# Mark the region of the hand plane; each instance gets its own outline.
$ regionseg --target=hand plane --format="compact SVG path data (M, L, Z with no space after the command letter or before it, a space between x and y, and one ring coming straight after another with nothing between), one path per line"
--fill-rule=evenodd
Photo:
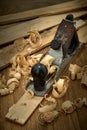
M82 45L79 41L75 26L74 25L74 21L73 16L74 15L70 14L66 16L66 18L62 20L58 27L55 35L53 40L52 40L50 44L50 48L48 52L42 56L39 62L32 67L31 72L31 73L33 77L33 81L28 82L26 89L30 89L36 94L34 95L40 96L44 96L46 92L48 92L52 86L53 82L58 79L61 73L65 68L71 61L71 60L78 50L82 47ZM49 76L48 75L48 71L46 66L40 62L44 57L47 54L53 57L54 57L55 61L54 59L53 65L56 65L56 70L54 74Z

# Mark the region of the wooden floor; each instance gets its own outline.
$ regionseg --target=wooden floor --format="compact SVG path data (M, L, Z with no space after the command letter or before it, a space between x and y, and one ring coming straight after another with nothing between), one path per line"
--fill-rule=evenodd
M5 115L7 114L9 107L10 107L19 100L19 98L23 95L24 91L22 84L22 82L21 81L20 86L14 93L15 94L4 96L5 97L0 97L0 130L87 130L87 108L85 107L83 107L77 111L74 111L72 114L68 115L64 115L64 114L59 117L50 124L49 124L45 126L40 125L38 121L38 107L36 110L30 118L23 127L17 124L11 122L5 119ZM61 106L62 102L63 102L68 99L72 101L79 97L87 97L87 88L86 88L80 84L80 80L76 80L74 81L70 81L70 83L69 88L67 92L63 98L57 100L57 109ZM78 65L82 66L86 64L87 64L87 44L84 49L83 48L80 54L76 56L75 61L74 59L73 63L77 63ZM45 0L43 2L39 0L32 0L34 1L32 2L29 3L34 3L34 4L30 4L33 6L28 6L30 7L35 8L35 3L33 2L35 1L38 3L36 8L49 5L54 4L58 2L60 2L60 0L59 1L55 0L49 0L48 2ZM15 10L13 6L8 6L2 11L1 10L0 15L5 14L7 14L6 13L8 9L8 13L13 13L18 11L19 6L17 6L17 11L16 9L16 5L18 1L16 0L15 1ZM23 11L25 8L24 9L22 4L23 4L25 0L19 0L20 6L20 7L19 11ZM2 10L5 5L6 7L6 2L5 4L2 0ZM4 70L3 73L8 73L8 68ZM68 75L68 68L64 74L64 75ZM12 4L13 5L11 0L7 0L10 2L10 5ZM28 7L27 3L26 5L27 7L26 11L28 8ZM25 4L26 3L28 2L28 0L26 0ZM9 5L8 3L7 1L7 5ZM1 3L0 5L1 7Z

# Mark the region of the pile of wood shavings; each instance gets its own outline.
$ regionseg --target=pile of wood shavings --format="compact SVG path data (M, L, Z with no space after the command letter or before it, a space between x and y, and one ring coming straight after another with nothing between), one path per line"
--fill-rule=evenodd
M50 123L55 120L55 118L59 117L60 115L65 113L66 114L70 114L76 110L81 108L82 106L86 106L87 108L87 98L83 97L85 98L78 98L72 102L73 101L67 100L64 102L62 104L59 111L58 109L57 111L57 103L53 103L49 105L42 105L39 109L39 114L38 119L40 124L43 125L47 125L45 124Z
M38 63L38 62L40 59L42 55L43 54L34 55L25 57L24 55L19 54L15 56L11 59L11 62L12 66L9 70L8 78L9 76L9 78L6 82L5 78L6 77L2 78L4 76L1 76L0 81L0 94L1 96L13 93L16 88L20 86L19 85L20 81L23 76L27 78L28 76L28 80L31 80L32 79L31 74L31 69L34 64Z
M76 80L81 80L81 84L85 85L86 87L87 85L87 65L86 65L82 67L78 66L80 65L74 64L70 64L69 70L70 72L70 76L72 80L78 79Z
M81 108L82 106L86 106L87 108L87 99L86 97L80 98L78 98L72 102L73 101L67 100L66 101L62 103L61 107L58 111L57 108L57 103L55 99L63 97L65 95L66 91L64 93L64 86L66 86L66 88L68 88L68 84L70 80L67 76L66 80L67 78L66 82L67 84L65 85L65 78L61 78L57 81L54 82L53 86L52 95L53 97L50 96L50 97L45 98L45 100L52 103L53 104L47 105L42 105L39 109L39 114L38 119L40 124L43 125L47 125L45 124L50 123L54 120L56 119L54 118L60 117L58 116L64 113L69 114L70 114L76 110ZM72 80L79 79L77 80L81 79L81 84L85 84L83 85L87 86L87 65L86 65L82 67L79 66L75 64L70 64L69 70L71 75L70 76ZM55 92L54 90L55 88Z

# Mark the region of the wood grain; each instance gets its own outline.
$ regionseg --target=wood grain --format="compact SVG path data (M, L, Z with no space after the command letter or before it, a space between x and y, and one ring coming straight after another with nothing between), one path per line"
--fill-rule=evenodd
M35 96L31 98L31 96L28 92L24 92L26 93L21 97L19 101L10 108L9 111L6 116L7 119L12 120L12 121L20 124L23 125L35 110L42 100L44 98L42 97Z
M34 30L42 31L44 30L52 27L59 24L61 21L61 20L65 18L67 14L60 14L62 15L57 15L45 17L38 18L34 20L29 21L21 23L17 25L15 25L12 27L7 28L0 31L0 45L3 45L16 39L19 38L27 36L29 31ZM77 12L69 12L73 14L75 18L79 17L85 14L87 14L87 11L81 11Z
M83 0L76 0L74 1L70 1L55 5L50 6L37 9L35 9L31 10L18 13L14 14L11 14L3 16L0 17L0 24L4 24L16 22L25 20L38 17L39 16L44 16L48 15L52 14L50 15L55 14L64 13L77 10L82 8L87 7L87 1L85 0L81 1Z

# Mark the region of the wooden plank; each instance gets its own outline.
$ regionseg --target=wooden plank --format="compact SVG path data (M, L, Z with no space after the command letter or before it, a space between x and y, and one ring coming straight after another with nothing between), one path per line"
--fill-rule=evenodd
M42 17L37 19L22 23L18 25L14 25L14 26L0 31L0 45L3 45L16 39L22 37L27 36L29 31L34 30L42 31L49 28L54 26L60 23L63 18L65 18L68 13L67 14L57 15L45 17ZM74 16L76 18L81 16L85 14L87 14L87 11L81 11L77 12L71 12Z
M42 44L39 48L35 49L32 49L31 53L28 52L27 49L28 48L30 48L30 46L23 42L23 38L20 39L19 42L15 42L15 44L10 45L2 49L1 48L0 55L0 62L1 60L0 65L0 70L4 68L9 65L10 61L10 59L18 53L22 52L22 54L26 55L24 56L31 54L30 55L34 53L35 53L41 49L42 49L50 45L50 43L54 37L57 27L58 26L54 27L53 28L48 30L49 31L43 31L45 32L41 33L42 40ZM76 20L76 28L79 29L81 29L79 28L86 24L83 20Z
M14 14L11 14L3 16L0 17L0 24L5 24L15 22L26 20L28 19L35 18L39 16L43 16L55 14L64 13L71 11L74 11L82 8L87 7L87 1L85 0L81 1L83 0L77 0L73 1L70 1L55 5L50 6L37 9L35 9L31 10L18 13Z
M8 114L6 116L7 119L12 120L12 121L20 124L23 125L35 110L40 103L42 101L43 97L33 96L35 97L30 98L31 96L28 92L24 92L26 93L21 97L19 101L10 108Z

